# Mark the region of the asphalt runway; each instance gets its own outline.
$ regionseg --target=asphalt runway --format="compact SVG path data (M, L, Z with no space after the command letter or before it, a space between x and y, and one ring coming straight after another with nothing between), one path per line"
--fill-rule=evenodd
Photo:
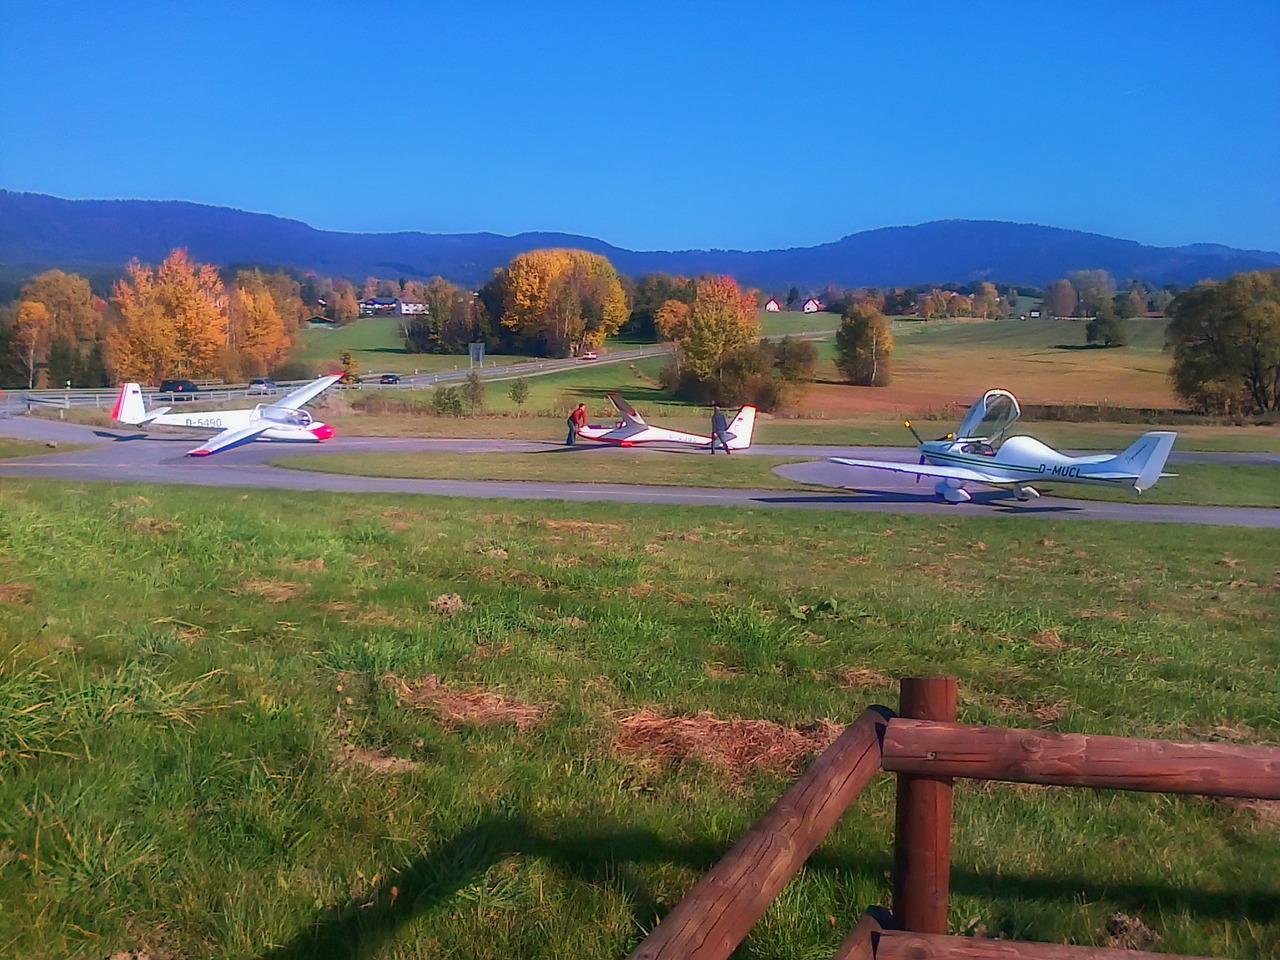
M448 439L338 437L319 445L259 441L202 459L185 456L204 436L94 428L31 417L0 418L0 435L63 444L93 444L89 449L0 461L0 477L49 477L78 481L103 481L376 493L404 493L477 498L550 499L584 502L618 502L959 515L999 515L1028 518L1136 521L1280 528L1280 509L1152 504L1136 499L1124 502L1079 501L1045 497L1024 503L1001 491L974 488L972 502L953 506L936 500L929 483L898 474L845 467L818 458L837 456L914 461L915 451L907 447L758 446L737 455L813 456L816 462L785 465L777 469L783 476L818 487L813 490L792 491L552 482L419 480L322 474L272 467L264 461L286 453L399 452L433 451L523 453L537 451L582 459L582 476L589 476L590 457L610 456L615 448L591 445L568 448L554 442ZM1280 467L1280 454L1176 453L1170 462L1261 463ZM691 458L709 455L703 451L687 451Z

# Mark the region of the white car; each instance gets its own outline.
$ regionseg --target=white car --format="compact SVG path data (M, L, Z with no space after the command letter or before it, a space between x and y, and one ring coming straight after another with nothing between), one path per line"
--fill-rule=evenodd
M596 353L590 351L580 355L578 359L586 361L593 361L599 359Z

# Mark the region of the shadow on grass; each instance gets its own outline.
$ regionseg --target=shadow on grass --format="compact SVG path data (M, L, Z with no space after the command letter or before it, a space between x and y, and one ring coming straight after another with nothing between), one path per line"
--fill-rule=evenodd
M727 846L709 841L674 843L648 830L622 830L586 833L571 824L555 837L535 827L520 815L490 816L439 844L382 882L370 895L323 909L287 943L264 952L259 960L338 960L376 955L379 947L419 913L448 900L504 859L517 855L537 857L561 872L566 880L616 890L631 906L636 930L650 930L669 908L659 902L627 865L649 863L678 864L704 874L727 852ZM1164 884L1103 881L1078 875L986 873L963 869L952 870L951 891L988 900L1022 900L1075 903L1083 896L1107 901L1135 915L1157 904L1168 911L1202 917L1243 919L1258 923L1272 922L1280 912L1280 892L1266 888L1208 891ZM806 862L806 871L834 876L853 875L883 883L892 867L892 853L887 841L884 852L851 863L848 857L819 851ZM618 956L634 944L619 943Z
M1092 343L1090 344L1057 344L1053 345L1053 349L1057 350L1074 351L1102 350L1117 348L1123 346L1119 344L1112 344Z

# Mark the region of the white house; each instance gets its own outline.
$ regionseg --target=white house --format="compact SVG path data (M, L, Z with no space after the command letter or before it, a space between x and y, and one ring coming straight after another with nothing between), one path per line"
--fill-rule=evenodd
M805 314L819 312L822 308L821 302L812 297L805 300L802 307L802 310Z
M776 298L770 298L764 305L764 310L767 312L781 312L781 305Z
M417 301L397 300L398 313L401 315L425 315L428 311L426 302Z

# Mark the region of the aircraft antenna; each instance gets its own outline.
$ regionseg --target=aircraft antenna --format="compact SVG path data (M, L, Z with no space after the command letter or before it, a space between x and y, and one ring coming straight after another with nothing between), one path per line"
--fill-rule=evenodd
M924 441L912 425L911 420L905 420L904 424L911 432L919 444Z

